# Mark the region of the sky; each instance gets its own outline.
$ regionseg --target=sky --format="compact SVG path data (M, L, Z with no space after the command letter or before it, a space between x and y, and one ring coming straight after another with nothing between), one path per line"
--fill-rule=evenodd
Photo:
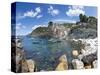
M97 17L97 7L87 6L70 5L49 4L37 3L29 3L17 2L16 4L16 16L15 18L12 14L12 19L16 20L16 24L13 24L13 21L12 24L13 25L17 26L16 27L15 30L16 28L16 35L26 35L32 32L32 30L33 30L40 26L43 27L43 26L47 27L48 26L48 22L50 21L57 22L62 22L73 23L77 23L75 22L79 21L79 14L84 14L88 16L92 16ZM12 12L13 15L15 12Z

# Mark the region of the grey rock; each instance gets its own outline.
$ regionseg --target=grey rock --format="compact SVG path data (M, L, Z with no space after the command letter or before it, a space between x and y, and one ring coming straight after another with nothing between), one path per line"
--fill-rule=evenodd
M97 68L98 62L97 64L97 60L94 60L92 64L93 64L93 68Z
M91 54L83 57L82 60L84 63L85 64L93 64L91 63L95 60L97 60L97 53L93 53L95 54Z
M78 59L74 59L72 60L72 64L74 68L75 69L84 69L84 66L83 62Z

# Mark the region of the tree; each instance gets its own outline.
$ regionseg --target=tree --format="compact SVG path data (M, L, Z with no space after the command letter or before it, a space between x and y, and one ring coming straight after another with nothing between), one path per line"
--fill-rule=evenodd
M87 22L88 21L88 17L85 15L81 14L79 15L80 21L81 22Z
M83 17L84 21L83 19L84 22L88 22L88 18L85 14Z
M83 22L83 14L81 14L79 15L80 21L81 22Z

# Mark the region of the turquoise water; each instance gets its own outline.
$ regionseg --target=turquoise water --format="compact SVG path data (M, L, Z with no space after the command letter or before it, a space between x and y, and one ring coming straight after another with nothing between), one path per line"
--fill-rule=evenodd
M35 63L36 61L38 71L43 70L49 71L51 70L55 70L56 66L57 66L59 57L64 54L66 54L66 55L68 59L67 59L69 63L70 63L73 58L72 54L71 53L73 49L72 42L64 40L62 41L53 41L55 40L51 41L50 39L46 38L31 37L23 37L22 42L23 48L25 51L26 57L27 59L31 59L35 60ZM70 70L70 67L69 68Z

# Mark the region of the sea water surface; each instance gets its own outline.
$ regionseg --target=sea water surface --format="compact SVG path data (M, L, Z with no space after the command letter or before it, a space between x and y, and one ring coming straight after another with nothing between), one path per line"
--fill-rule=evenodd
M71 43L68 39L67 41L65 40L61 41L57 41L50 39L46 38L32 37L25 36L22 38L22 42L23 48L25 51L25 55L27 59L33 59L36 63L38 72L39 71L43 70L50 71L55 70L56 66L57 66L59 57L64 54L66 54L68 62L68 63L72 63L71 62L73 58L72 53L73 48L72 41ZM68 68L71 69L71 67Z

